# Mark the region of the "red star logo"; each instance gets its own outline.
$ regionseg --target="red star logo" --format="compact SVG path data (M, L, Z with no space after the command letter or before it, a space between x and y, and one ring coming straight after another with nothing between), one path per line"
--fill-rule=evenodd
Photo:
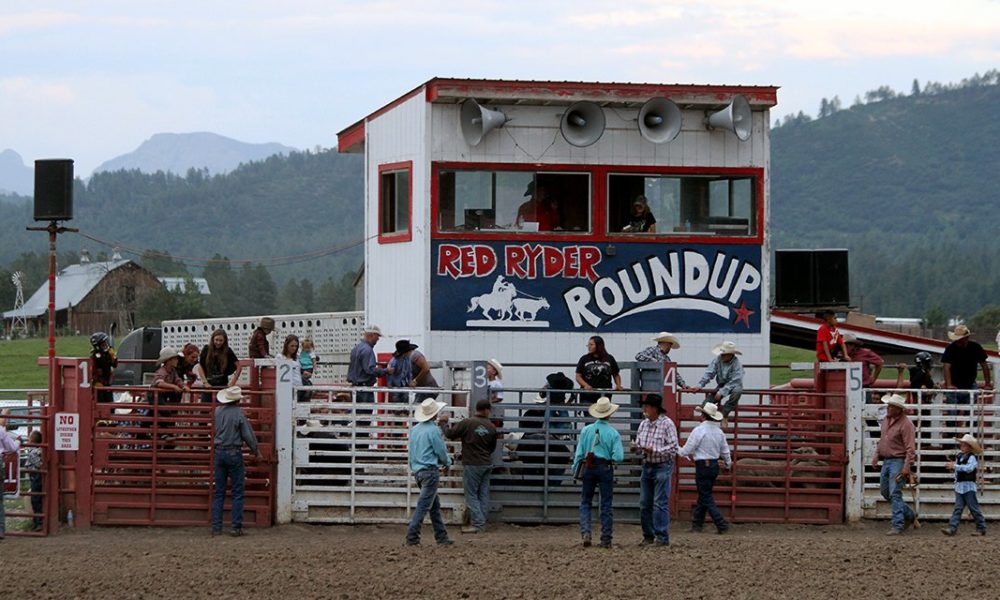
M748 328L750 327L749 318L752 314L755 314L755 312L746 307L745 301L743 301L738 309L735 309L736 317L734 324L737 324L742 321L745 323Z

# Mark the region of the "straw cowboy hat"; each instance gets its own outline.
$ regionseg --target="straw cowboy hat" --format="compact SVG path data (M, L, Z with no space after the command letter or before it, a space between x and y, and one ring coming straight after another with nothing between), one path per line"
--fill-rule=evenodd
M731 341L725 341L714 347L712 351L714 355L732 354L741 355L742 353L737 347L735 343Z
M966 434L959 438L955 438L956 442L969 444L972 449L973 453L978 455L982 453L982 446L974 436L970 434Z
M241 388L238 386L232 386L219 391L215 396L220 403L227 404L241 400L243 397Z
M618 410L619 405L612 403L608 397L601 397L587 409L591 416L597 419L601 419L609 417Z
M363 333L366 334L374 334L382 336L382 332L380 328L376 325L369 325L364 328Z
M427 397L415 411L414 417L417 422L424 422L434 418L446 404Z
M895 406L902 409L906 409L905 403L905 399L903 396L893 393L895 394L889 394L882 397L881 402L887 405L891 406Z
M707 401L704 405L695 407L694 411L702 413L711 419L716 421L720 421L724 418L722 413L718 409L717 405Z
M156 365L159 366L163 364L168 360L172 358L179 358L184 356L178 349L170 347L161 349Z
M956 341L963 338L969 337L971 334L971 332L966 325L957 325L953 331L947 333L949 340Z
M843 341L845 345L848 344L853 344L859 346L863 346L863 342L859 339L858 339L856 335L852 334L845 334L843 337Z
M491 358L486 361L496 369L499 378L502 378L503 366L501 362L495 358Z
M679 341L673 334L664 331L657 334L653 339L653 341L658 342L669 342L674 349L681 347Z

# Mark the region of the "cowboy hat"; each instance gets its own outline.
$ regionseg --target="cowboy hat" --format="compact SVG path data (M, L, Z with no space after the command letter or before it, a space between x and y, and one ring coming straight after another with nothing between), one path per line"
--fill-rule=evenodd
M275 327L275 322L273 318L269 317L264 317L260 319L258 327L265 330L269 331L273 331Z
M717 405L707 401L704 405L695 407L695 412L700 412L711 419L716 421L720 421L725 417L718 409Z
M363 331L364 334L376 334L382 336L381 329L376 325L366 325Z
M955 438L956 442L968 444L972 449L973 453L978 455L982 453L982 446L974 436L970 434L966 434L959 438Z
M680 344L677 338L673 334L664 331L659 333L652 339L656 342L669 342L672 348L679 348Z
M503 378L502 377L503 366L501 362L495 358L491 358L486 361L496 369L499 378Z
M856 335L852 334L845 334L843 337L843 341L845 345L848 344L853 344L859 346L863 346L863 342L859 339L858 339Z
M654 407L661 413L665 412L661 396L657 394L650 394L641 399L640 406L650 406Z
M220 403L227 404L241 400L243 397L241 388L238 386L232 386L219 391L215 396Z
M164 364L168 360L172 358L179 358L183 356L176 348L168 347L162 349L157 360L157 366Z
M737 348L735 343L731 341L725 341L720 344L714 347L712 351L713 355L734 354L739 355L743 353Z
M969 337L971 334L971 332L966 325L957 325L953 331L947 333L949 340L956 341L963 338Z
M881 400L882 403L891 406L895 406L902 409L906 409L905 402L905 398L898 394L893 393L883 396Z
M420 405L415 412L414 417L417 422L424 422L434 418L446 404L442 402L429 398L426 398Z
M394 356L400 356L406 353L418 348L418 345L412 343L408 340L404 339L402 340L398 340L395 344L395 349Z
M619 405L612 403L608 397L604 397L602 396L593 404L588 409L588 411L591 416L597 419L601 419L609 417L618 410Z

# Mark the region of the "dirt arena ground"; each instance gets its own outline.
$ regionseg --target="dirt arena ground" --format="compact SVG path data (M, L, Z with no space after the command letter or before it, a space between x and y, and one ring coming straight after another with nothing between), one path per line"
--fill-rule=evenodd
M210 538L204 529L101 528L40 539L12 538L0 542L0 598L419 598L582 598L826 599L894 598L983 600L1000 598L998 537L971 538L972 525L964 523L959 536L948 538L939 534L940 524L928 523L921 529L896 538L884 537L885 523L825 527L740 525L730 535L690 534L679 523L673 528L670 548L637 547L641 535L637 526L618 526L613 549L581 548L575 526L528 527L496 526L483 536L464 536L452 527L453 547L436 547L427 524L422 547L403 547L403 526L285 526L252 531L244 538Z

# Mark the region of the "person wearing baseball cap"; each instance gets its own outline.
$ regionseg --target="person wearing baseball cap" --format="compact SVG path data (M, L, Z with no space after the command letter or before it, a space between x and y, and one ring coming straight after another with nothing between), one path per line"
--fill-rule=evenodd
M880 473L880 491L884 499L891 502L891 528L885 535L899 535L913 524L917 515L904 501L902 493L903 486L910 475L910 470L915 458L915 427L905 413L905 398L896 392L883 397L881 402L887 406L887 415L881 424L881 430L876 452L872 459L872 466L878 466L879 459L883 462Z
M955 506L947 528L941 530L945 535L952 536L956 535L964 508L968 506L977 530L971 535L982 536L986 535L986 523L976 497L977 461L976 455L982 454L982 447L976 438L970 434L966 434L955 440L959 445L960 452L954 461L948 461L945 466L949 470L954 471L955 491Z
M386 376L395 372L395 368L382 368L377 365L374 351L374 347L382 336L381 329L376 325L366 325L363 332L363 337L355 346L350 353L347 377L348 382L354 387L372 387L376 385L378 377ZM355 403L375 403L374 391L358 391L354 393ZM356 411L359 417L358 426L370 427L371 423L366 419L361 421L360 416L364 414L371 414L371 410L363 409ZM363 431L358 434L363 437L368 437L368 431Z

